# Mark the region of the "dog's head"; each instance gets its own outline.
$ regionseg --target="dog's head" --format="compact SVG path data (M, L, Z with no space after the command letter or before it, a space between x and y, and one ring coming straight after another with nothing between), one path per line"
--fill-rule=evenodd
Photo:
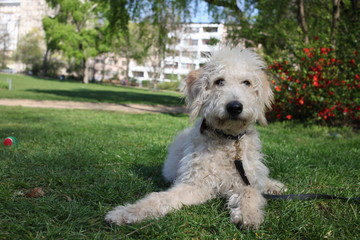
M190 117L193 121L198 116L204 117L210 125L218 129L238 131L257 121L262 125L266 125L265 113L271 106L273 95L266 73L264 72L265 64L259 55L247 49L242 49L237 47L232 49L226 48L212 54L208 62L200 69L190 72L186 80L184 91L190 110Z

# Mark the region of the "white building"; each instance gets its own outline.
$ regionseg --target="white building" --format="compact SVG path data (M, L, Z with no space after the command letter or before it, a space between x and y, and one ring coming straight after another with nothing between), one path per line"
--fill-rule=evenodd
M54 14L54 10L50 9L47 4L45 0L0 0L0 50L11 56L16 49L20 39L24 36L30 32L35 30L44 36L45 36L42 25L42 19L47 16ZM22 68L21 64L10 63L9 66L18 70ZM45 49L45 43L43 43Z
M19 36L20 14L20 0L0 0L0 50L7 53L11 51L15 51L16 49Z
M138 65L134 60L130 64L130 68L129 77L137 79L140 82L146 80L154 80L153 76L160 76L155 80L162 81L168 81L176 79L182 79L192 70L199 68L204 63L211 50L217 48L219 44L223 44L225 42L226 30L223 24L209 24L193 23L191 24L184 24L179 26L178 30L170 33L168 37L172 39L174 43L168 46L168 53L166 57L162 62L160 68L156 69L151 65L151 61L149 61L143 65ZM161 71L156 74L155 71Z

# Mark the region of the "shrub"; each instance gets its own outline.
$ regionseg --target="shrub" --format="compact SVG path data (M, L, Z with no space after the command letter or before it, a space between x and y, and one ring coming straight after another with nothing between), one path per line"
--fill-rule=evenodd
M130 86L136 86L134 87L139 86L138 80L134 78L130 78L129 80Z
M9 89L9 84L7 82L1 81L0 82L0 89Z
M162 90L179 91L179 87L180 83L179 81L172 81L170 82L162 82L158 83L157 87Z
M269 115L270 119L293 119L306 120L334 126L349 125L359 127L360 115L360 73L359 54L355 50L349 57L342 59L338 59L333 49L326 47L303 48L296 58L290 58L286 60L275 62L269 66L270 71L277 77L272 81L275 86L275 103L273 109Z
M152 81L148 80L143 80L141 83L143 88L149 88L153 87L153 85Z

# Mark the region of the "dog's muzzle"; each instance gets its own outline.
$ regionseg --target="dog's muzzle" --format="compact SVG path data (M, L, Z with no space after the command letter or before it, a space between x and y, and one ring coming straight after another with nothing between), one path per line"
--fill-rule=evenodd
M241 113L243 110L243 105L238 101L232 101L230 102L226 105L226 109L232 119L236 119Z

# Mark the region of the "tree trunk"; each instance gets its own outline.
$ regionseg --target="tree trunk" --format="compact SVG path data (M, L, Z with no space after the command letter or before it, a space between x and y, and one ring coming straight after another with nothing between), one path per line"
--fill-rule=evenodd
M47 75L48 65L48 58L50 51L50 50L47 46L46 51L44 55L42 67L42 75L45 76Z
M339 24L337 24L340 18L340 4L341 0L332 0L333 9L332 14L332 20L331 31L330 40L331 38L331 43L334 49L336 47L336 43L337 25Z
M308 29L305 16L304 1L305 0L297 0L298 10L298 22L302 30L304 39L304 43L307 44L309 43L308 30Z
M126 84L131 84L130 81L129 75L130 69L130 60L131 60L126 51L126 61L125 59L126 63L126 69L125 78Z
M88 84L89 82L89 59L83 59L84 67L83 79L83 83Z

